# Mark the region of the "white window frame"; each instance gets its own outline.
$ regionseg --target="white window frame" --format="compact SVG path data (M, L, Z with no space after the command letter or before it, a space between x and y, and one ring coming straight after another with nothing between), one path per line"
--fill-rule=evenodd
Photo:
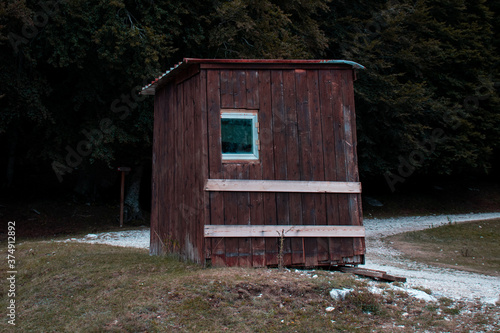
M246 160L250 161L255 160L259 160L259 139L258 135L259 131L258 116L257 111L253 111L231 110L227 109L225 110L221 110L221 119L252 119L252 153L244 154L238 154L222 153L222 120L221 123L221 133L220 137L221 143L221 153L223 161L240 160Z

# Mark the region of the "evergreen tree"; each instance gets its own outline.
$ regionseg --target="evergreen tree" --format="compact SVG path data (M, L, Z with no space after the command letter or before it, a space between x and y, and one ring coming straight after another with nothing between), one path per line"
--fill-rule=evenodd
M141 163L150 159L153 115L152 100L137 95L140 86L186 57L273 58L308 58L326 47L326 40L315 21L309 18L324 7L321 1L291 2L265 1L168 1L140 2L128 0L102 0L89 2L80 0L27 2L20 0L10 0L0 5L0 57L2 69L0 73L0 136L4 144L1 148L17 157L2 165L2 176L9 179L3 185L11 185L17 169L18 180L25 171L18 170L23 164L32 173L37 173L36 169L52 170L50 177L53 182L66 182L78 173L82 183L90 183L90 175L123 165L140 167ZM88 192L89 184L82 184L83 192Z
M488 171L495 150L499 147L500 127L498 92L492 85L498 75L498 49L495 45L494 23L497 17L490 8L491 4L484 1L421 1L337 2L331 4L328 19L324 28L330 40L328 55L335 58L346 58L357 61L368 67L355 85L358 118L360 165L364 176L378 176L385 173L393 184L403 181L412 174L456 174L473 170Z

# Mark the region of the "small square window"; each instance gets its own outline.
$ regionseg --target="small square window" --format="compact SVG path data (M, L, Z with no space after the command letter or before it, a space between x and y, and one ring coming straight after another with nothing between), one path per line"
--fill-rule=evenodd
M224 160L256 160L259 158L258 151L258 128L257 113L242 112L226 112L222 111L221 116L221 136L222 158Z

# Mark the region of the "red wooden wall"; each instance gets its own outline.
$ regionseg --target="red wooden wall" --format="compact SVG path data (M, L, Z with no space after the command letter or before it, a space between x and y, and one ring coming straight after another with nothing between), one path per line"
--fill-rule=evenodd
M279 238L206 238L203 238L204 224L283 225L286 232L286 225L362 225L361 202L360 194L221 192L204 192L205 179L249 179L359 182L357 165L353 83L353 70L349 65L295 66L232 64L200 64L196 71L172 81L156 91L153 166L153 196L151 226L151 254L170 252L179 253L182 257L202 263L209 258L214 265L243 266L266 266L278 264ZM364 238L284 238L284 265L311 266L338 264L362 263L365 247ZM220 134L220 109L258 110L260 148L259 161L239 163L224 163L221 159Z
M203 226L208 219L205 215L207 213L205 199L209 197L204 191L204 185L208 176L207 118L206 112L206 73L201 73L182 81L171 81L156 92L155 96L153 154L151 231L150 254L178 253L182 258L192 260L200 263L204 262L204 249Z

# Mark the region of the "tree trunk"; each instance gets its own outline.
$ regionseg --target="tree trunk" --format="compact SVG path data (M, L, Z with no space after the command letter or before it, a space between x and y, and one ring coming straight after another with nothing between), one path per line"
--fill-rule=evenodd
M141 163L140 165L132 169L132 173L126 193L124 205L124 221L127 222L134 220L142 220L143 218L142 212L139 201L141 180L143 175L144 163Z

